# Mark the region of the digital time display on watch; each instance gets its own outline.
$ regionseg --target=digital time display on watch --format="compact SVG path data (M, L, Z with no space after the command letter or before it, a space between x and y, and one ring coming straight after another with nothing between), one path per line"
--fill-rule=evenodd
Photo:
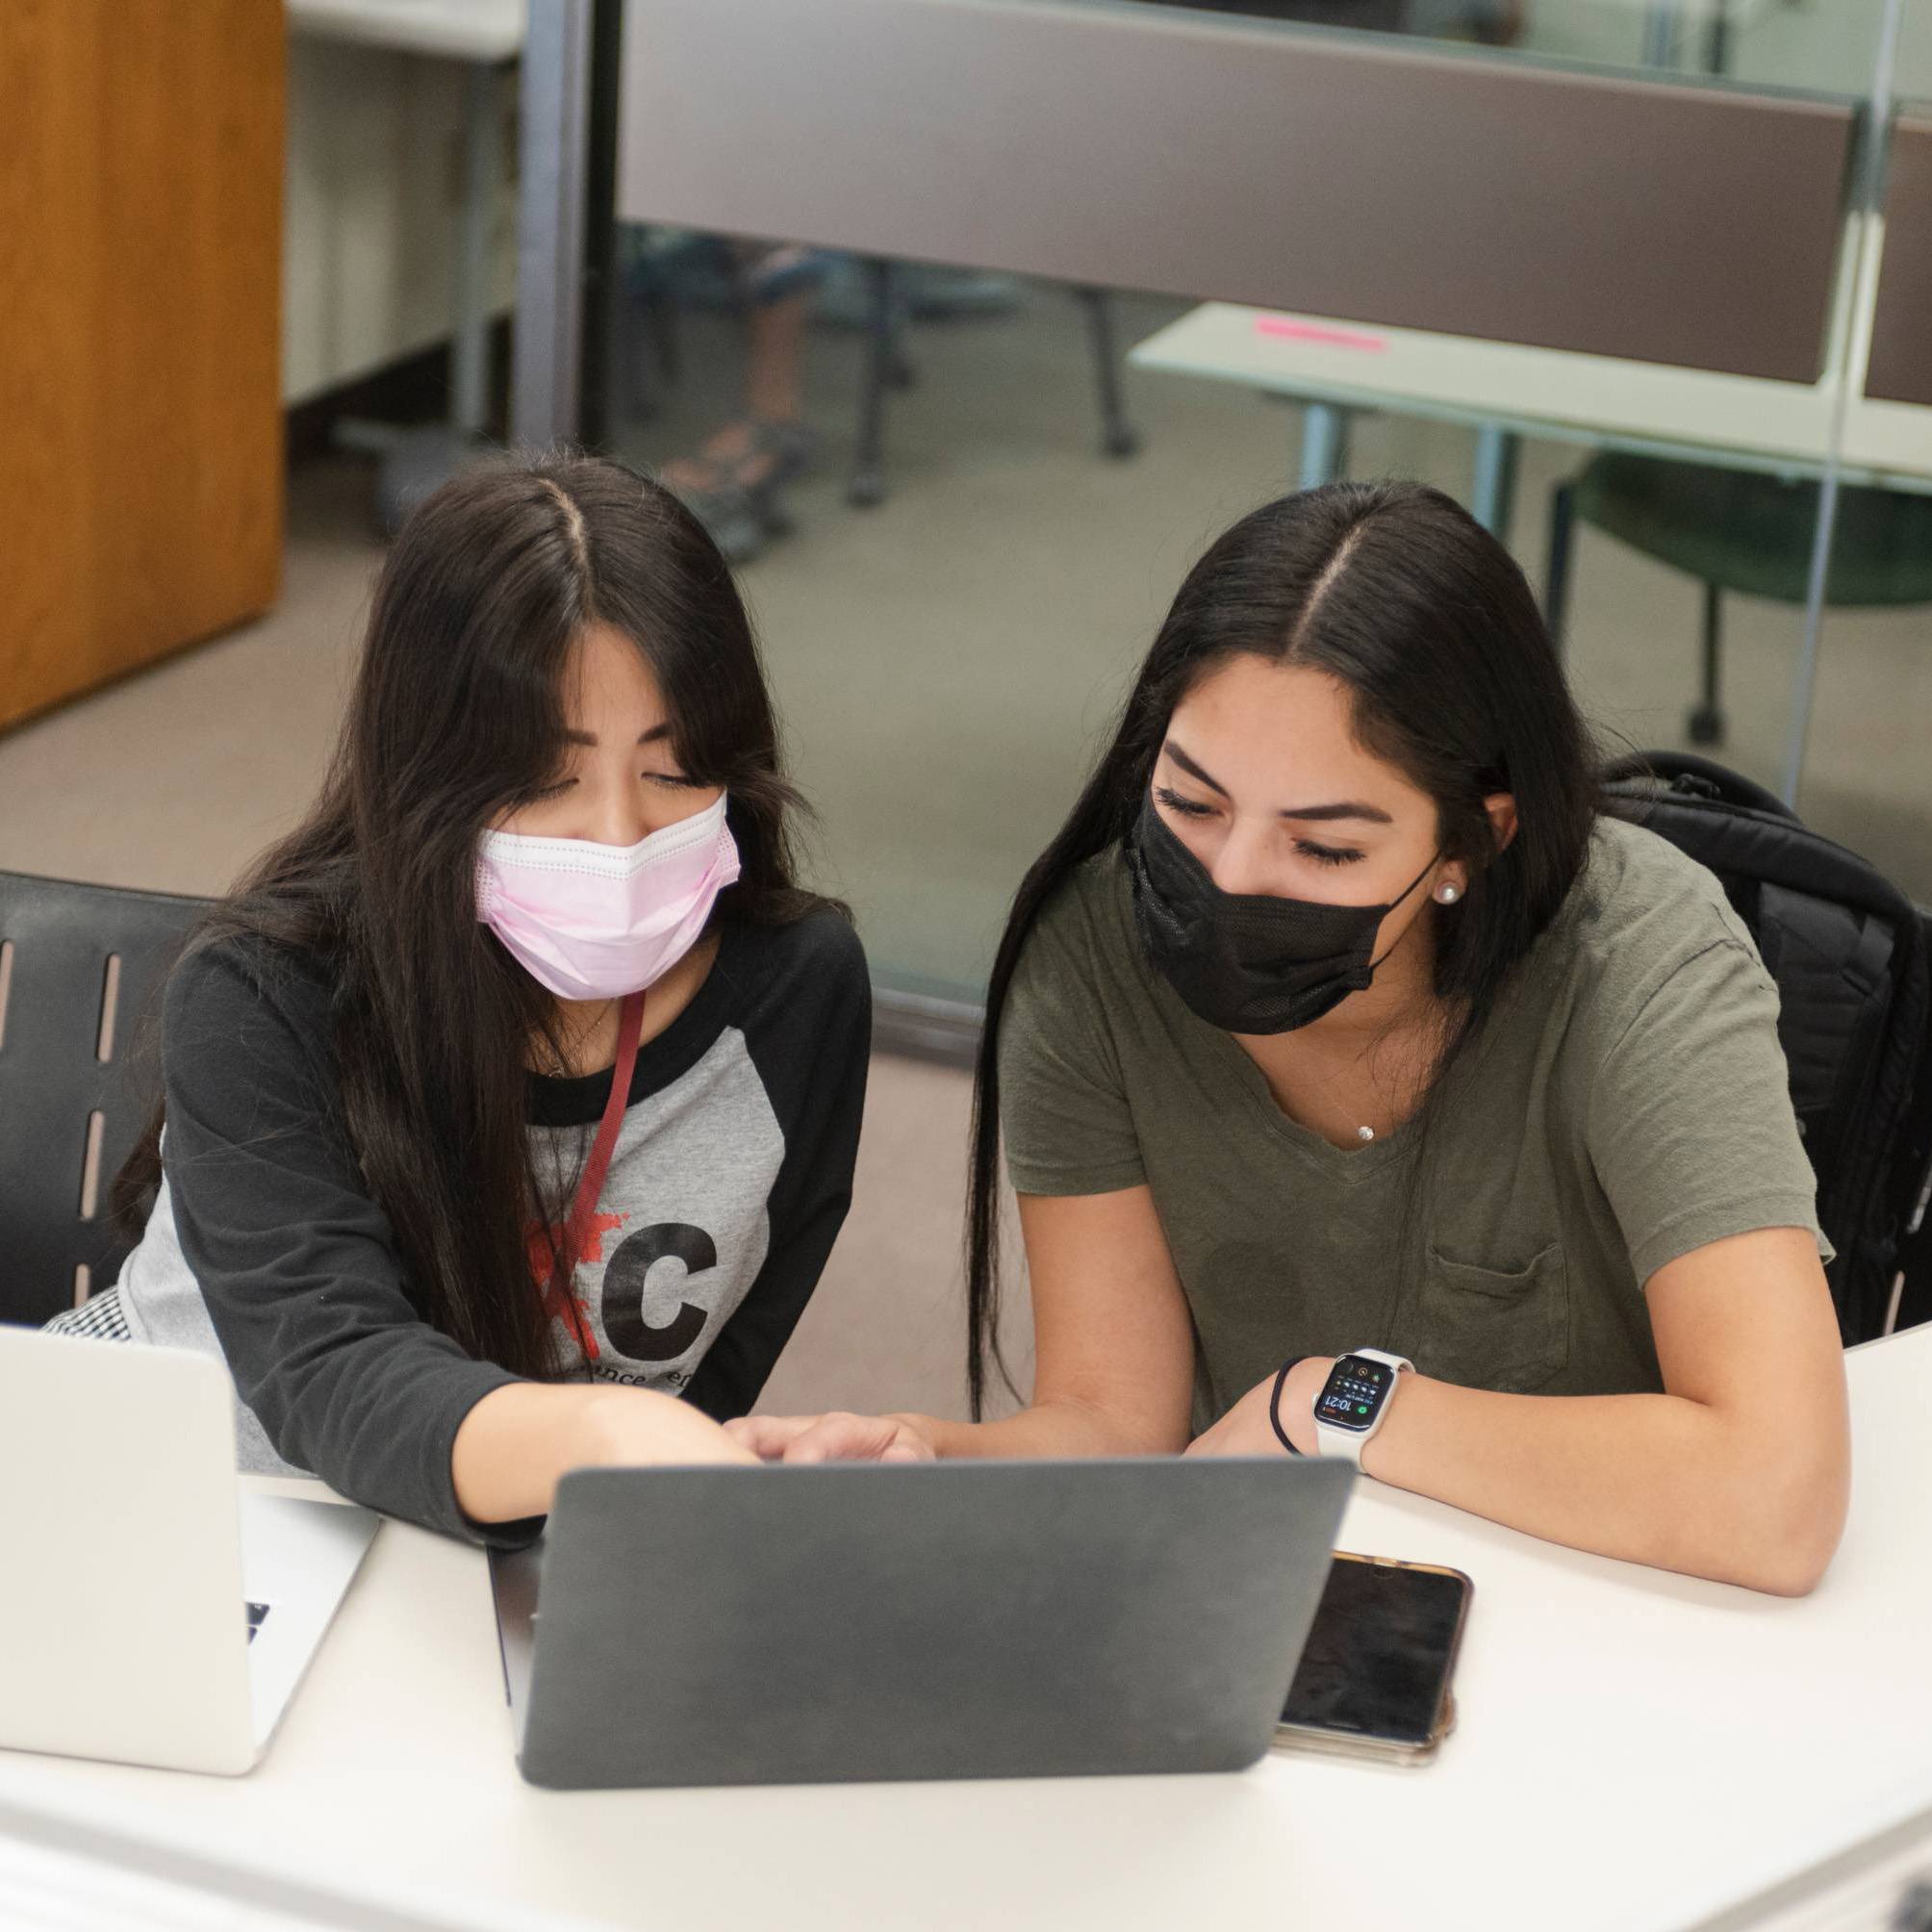
M1313 1410L1319 1424L1364 1433L1372 1428L1390 1388L1394 1372L1386 1364L1354 1355L1337 1357Z

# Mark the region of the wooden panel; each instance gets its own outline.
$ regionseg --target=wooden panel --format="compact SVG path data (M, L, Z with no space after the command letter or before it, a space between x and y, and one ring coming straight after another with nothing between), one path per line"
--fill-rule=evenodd
M1921 113L1901 115L1894 131L1885 198L1885 234L1866 389L1867 396L1932 406L1932 117Z
M283 532L279 355L285 33L278 0L7 0L0 8L0 597L8 616L0 655L0 724L9 724L266 609L278 588Z
M1157 6L1070 6L1044 0L641 0L626 9L620 216L938 260L1765 377L1812 382L1821 370L1852 122L1850 103L1549 67L1357 36L1299 31Z
M79 112L98 62L97 38L104 9L63 6L62 0L19 0L0 10L0 422L7 426L0 453L0 590L9 617L0 654L0 722L18 715L27 692L44 690L92 628L92 513L81 451L91 443L89 277L97 202L92 115Z

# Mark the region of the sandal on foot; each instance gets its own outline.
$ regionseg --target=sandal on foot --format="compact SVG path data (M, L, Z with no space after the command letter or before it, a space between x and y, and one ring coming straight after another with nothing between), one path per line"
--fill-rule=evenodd
M808 469L817 447L817 436L801 425L748 418L750 439L746 453L729 465L733 480L745 494L769 536L788 535L794 525L780 499L783 489Z
M734 566L749 562L763 550L768 534L766 521L743 490L727 482L706 487L665 485L695 516L727 562Z
M784 487L807 468L818 444L815 435L801 425L751 418L744 419L744 447L730 457L702 453L688 463L703 476L703 482L667 484L701 521L729 562L740 563L756 554L768 538L788 534L794 525L779 497Z

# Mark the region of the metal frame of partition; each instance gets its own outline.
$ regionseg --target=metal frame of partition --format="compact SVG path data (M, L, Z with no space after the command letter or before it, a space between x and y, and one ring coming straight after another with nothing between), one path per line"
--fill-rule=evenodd
M1792 694L1786 756L1779 785L1780 798L1794 809L1798 801L1815 697L1832 548L1836 537L1845 420L1852 384L1841 381L1832 417L1808 574L1804 628ZM1903 0L1885 0L1871 89L1861 123L1860 144L1852 183L1850 215L1868 247L1883 229L1877 218L1882 207L1888 144L1892 129L1897 53L1902 30Z
M517 327L513 339L510 413L511 441L526 448L603 441L610 378L610 339L599 321L615 292L615 171L618 137L623 0L531 0L521 99Z
M530 0L520 96L518 273L510 404L512 441L523 446L544 447L580 435L578 407L582 339L592 59L597 0Z

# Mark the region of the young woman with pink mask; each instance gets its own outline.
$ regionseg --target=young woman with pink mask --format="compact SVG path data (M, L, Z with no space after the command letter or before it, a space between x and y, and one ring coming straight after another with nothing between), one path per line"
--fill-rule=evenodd
M386 561L335 764L314 811L210 917L172 976L161 1018L164 1106L116 1191L145 1229L114 1289L53 1324L69 1332L218 1351L234 1373L243 1466L315 1471L343 1494L435 1528L501 1542L528 1537L566 1469L588 1464L752 1461L719 1426L750 1406L811 1294L849 1204L869 1051L869 989L863 954L844 910L796 884L776 729L746 612L715 546L673 496L612 463L582 459L499 467L452 481L416 512Z

